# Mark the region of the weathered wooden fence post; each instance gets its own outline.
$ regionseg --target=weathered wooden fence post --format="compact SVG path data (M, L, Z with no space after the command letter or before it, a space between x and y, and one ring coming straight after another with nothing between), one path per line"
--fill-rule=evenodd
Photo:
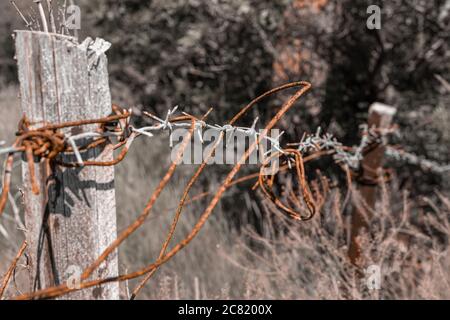
M35 169L40 191L38 196L32 193L30 181L30 175L27 165L23 165L23 178L28 250L31 267L31 291L63 283L76 286L80 272L97 258L107 245L116 238L116 215L113 167L85 167L70 169L63 169L57 166L53 166L51 178L47 176L50 169L36 159ZM16 57L18 65L22 111L31 122L41 127L42 123L56 123L105 117L111 113L111 103L107 67L107 58L100 48L106 43L99 39L79 45L73 38L62 35L28 31L15 31ZM71 299L119 299L119 284L108 285L79 291L64 297ZM111 161L113 154L112 146L108 145L81 153L84 160ZM93 274L92 278L115 276L118 272L118 260L116 252ZM96 125L69 129L73 134L95 129ZM74 162L74 155L61 155L61 160Z
M385 148L382 144L368 152L364 157L361 164L363 169L363 173L359 189L362 199L368 207L373 209L375 205L377 188L377 183L379 176L379 170L382 166L384 157ZM370 230L362 210L358 205L353 210L351 224L351 236L349 248L349 258L353 264L360 267L362 266L361 255L361 249L358 237L362 229ZM379 103L375 103L370 106L369 112L368 127L371 128L373 127L381 129L388 128L391 124L393 117L396 112L396 108Z

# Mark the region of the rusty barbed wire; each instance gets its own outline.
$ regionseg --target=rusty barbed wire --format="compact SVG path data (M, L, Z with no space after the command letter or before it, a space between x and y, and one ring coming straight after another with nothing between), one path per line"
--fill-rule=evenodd
M332 156L336 163L342 167L346 175L349 191L351 187L353 172L359 168L359 163L365 153L375 145L383 143L383 137L395 131L395 127L381 131L374 128L363 128L363 137L359 146L347 147L338 142L336 138L328 134L321 135L320 127L315 134L305 135L299 143L288 144L289 148L283 148L277 139L270 138L266 135L303 94L308 91L311 85L307 82L300 81L275 88L256 98L235 115L227 125L208 125L205 120L211 109L200 119L183 112L176 116L177 107L169 110L165 118L161 118L146 112L142 114L157 123L151 126L136 128L131 125L132 110L126 110L113 105L111 116L102 118L56 124L44 124L39 128L35 128L36 123L30 123L25 117L20 121L16 139L11 147L0 149L0 154L6 154L2 193L0 199L0 216L4 210L9 195L14 154L23 153L30 170L32 189L35 193L41 192L34 176L34 166L36 158L63 167L98 166L114 166L125 158L134 140L140 136L152 137L154 131L170 130L181 127L189 129L177 155L137 219L121 232L94 262L82 272L80 289L72 289L65 284L24 294L14 298L23 299L46 298L58 297L73 291L117 281L124 281L145 276L133 291L131 298L134 299L160 266L169 260L192 241L204 225L226 190L237 184L251 180L257 180L254 189L259 188L266 199L295 220L306 221L314 217L320 210L330 187L326 178L320 172L319 180L308 183L304 167L305 163L326 156ZM87 280L106 259L116 249L145 222L158 198L172 177L192 136L203 127L220 131L220 136L187 184L177 207L169 230L156 261L137 271L105 279ZM226 134L231 131L244 133L255 138L255 142L248 148L215 192L205 192L189 199L189 193ZM262 132L256 132L257 118L250 128L238 127L234 124L240 119L255 105L263 99L278 92L295 87L300 87L268 123ZM304 215L298 210L281 200L272 189L276 174L294 170L300 189L301 197L308 211L308 215ZM189 234L172 248L168 250L184 207L188 204L212 195L212 198ZM260 167L260 171L240 178L235 178L243 164L264 139L270 141L277 151L265 160ZM111 144L114 150L121 150L114 160L107 162L84 161L80 153L106 144ZM277 172L267 173L269 161L276 156L286 161L280 166ZM75 134L68 133L63 129L83 127L87 125L98 125L94 131ZM290 189L287 201L300 208L299 196ZM76 162L64 162L59 155L75 154ZM81 139L85 144L78 144Z
M222 195L231 183L234 177L239 171L241 164L237 164L230 173L225 181L216 193L208 206L201 216L197 224L192 231L186 238L153 264L142 270L126 275L117 277L116 280L111 279L99 279L94 282L84 282L84 285L91 286L112 281L121 281L141 276L148 273L157 268L172 257L183 248L196 236L218 202ZM113 251L137 229L142 225L159 195L167 184L176 168L176 164L173 162L171 166L150 199L139 218L122 232L118 237L99 257L94 263L83 272L81 281L85 281L92 273L109 255ZM260 141L265 137L267 133L292 106L298 98L302 95L310 88L310 84L306 82L298 82L282 86L271 91L257 98L248 105L235 117L230 121L229 125L232 125L254 105L263 98L279 91L298 86L302 87L297 92L281 109L269 123L266 127L263 133L258 136L258 141L253 144L242 158L246 159ZM21 296L21 298L34 298L38 297L42 298L50 296L56 296L72 291L65 284L54 288L49 288L39 291ZM48 125L39 130L51 130L60 129L66 127L97 123L107 123L113 120L124 119L128 117L121 115L106 119L89 120L82 122L76 122L50 126ZM192 178L186 189L177 211L178 216L187 198L188 192L204 168L208 160L214 153L214 148L213 148L196 173ZM169 123L175 121L184 121L190 118L192 121L189 136L194 133L197 118L187 115L181 117L164 121L163 127L169 126ZM76 150L75 148L67 146L64 142L64 148L59 149L69 152ZM182 156L184 147L178 152L178 157ZM170 236L163 247L167 247L171 237ZM221 133L221 137L218 142L223 138L225 129ZM84 162L84 165L95 165L92 163ZM143 134L130 129L137 134ZM48 155L40 153L41 157ZM48 154L53 150L49 149ZM183 143L187 143L187 138ZM7 156L12 156L12 152ZM172 227L176 226L176 221Z

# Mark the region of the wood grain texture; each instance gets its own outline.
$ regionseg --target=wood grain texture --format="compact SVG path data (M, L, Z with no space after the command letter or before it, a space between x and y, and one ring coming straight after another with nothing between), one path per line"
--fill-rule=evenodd
M114 167L88 167L69 169L54 167L50 171L43 160L35 165L41 193L37 196L31 192L29 172L25 163L22 167L25 199L27 238L29 245L28 253L31 259L31 291L72 280L72 284L76 284L76 275L95 260L101 253L117 236L114 182ZM111 113L111 104L106 57L103 53L92 67L88 65L89 52L77 44L74 39L65 36L27 31L17 31L15 35L16 43L16 56L18 65L22 111L31 121L39 126L44 122L55 123L104 117ZM119 299L119 284L109 284L100 288L87 289L70 294L64 299ZM92 278L115 276L118 272L117 251L93 274ZM113 151L110 145L105 147L87 151L82 156L84 160L108 161L112 159ZM79 132L95 130L96 125L68 129ZM63 161L74 161L73 155L60 155Z

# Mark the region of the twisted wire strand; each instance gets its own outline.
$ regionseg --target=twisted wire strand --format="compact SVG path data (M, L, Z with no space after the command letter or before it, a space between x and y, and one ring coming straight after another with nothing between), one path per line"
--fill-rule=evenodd
M92 281L83 281L80 289L97 285L113 281L122 281L142 276L156 269L174 256L194 239L216 206L222 195L231 183L245 161L254 150L256 146L271 128L272 129L281 118L310 87L310 84L306 82L298 82L282 88L289 88L297 86L301 87L283 106L271 120L259 137L257 141L251 145L242 157L243 161L239 161L231 171L225 180L216 192L210 203L201 215L199 220L187 237L176 245L160 259L146 267L135 272L107 279L99 279ZM87 279L92 273L109 255L113 251L133 232L142 225L145 219L148 215L154 203L172 175L176 165L173 163L141 214L137 220L124 230L122 234L110 245L90 267L86 268L82 275L83 280ZM76 290L68 288L64 283L62 285L37 291L23 295L17 298L23 299L42 298L48 298L58 296ZM205 161L192 179L196 180L206 164ZM238 117L233 118L230 124L238 120L245 112L240 112ZM195 121L193 121L190 132L191 136L195 126ZM261 97L250 103L250 107L262 98ZM182 156L183 151L181 147L178 156ZM278 88L277 90L270 91L275 92L282 90ZM192 187L193 181L187 188ZM244 110L249 110L248 105ZM212 150L209 156L212 156L213 152Z
M177 107L170 109L164 119L147 112L142 113L157 124L136 129L130 125L132 112L113 105L113 115L105 118L76 121L58 124L47 124L37 129L31 129L33 125L24 117L19 125L18 136L12 147L1 149L0 153L7 153L3 178L3 188L0 200L0 215L4 210L10 186L10 182L14 153L24 153L29 167L33 192L39 193L34 171L34 161L39 158L63 167L96 166L114 166L125 158L134 140L140 136L152 137L154 131L169 130L176 128L189 128L176 155L177 160L172 163L137 219L126 228L81 275L81 284L79 288L70 288L64 284L21 295L13 298L20 299L51 298L60 296L70 292L111 282L128 280L145 276L133 291L131 298L134 299L159 267L168 261L191 242L200 231L226 190L237 184L256 179L255 188L260 188L264 196L294 220L305 221L312 219L323 205L325 195L329 187L325 177L321 176L320 187L315 183L310 186L306 177L304 163L326 156L333 156L335 160L345 171L350 190L352 174L349 170L357 168L354 164L368 150L381 143L380 136L385 133L378 132L374 129L365 131L365 137L358 147L345 147L330 135L321 135L319 130L313 135L307 135L297 144L297 148L283 148L277 139L270 138L267 134L292 107L299 98L309 90L311 85L307 82L302 81L287 84L271 90L256 98L243 108L225 125L209 125L205 120L211 109L200 119L186 113L176 116ZM176 209L173 220L156 261L134 272L104 279L87 280L93 273L107 258L116 249L143 224L150 214L155 203L175 172L177 165L194 134L204 128L220 131L219 137L186 186ZM189 193L227 132L238 131L255 137L255 142L251 144L215 192L206 192L189 198ZM308 215L304 215L280 199L272 189L276 173L265 174L271 158L286 157L286 163L279 167L278 173L294 170L299 183L303 200L308 210ZM263 99L278 92L295 87L299 88L282 106L261 132L256 132L257 118L249 128L234 125L240 119L255 105ZM186 237L169 250L169 245L172 240L183 209L188 203L212 196L196 224ZM264 160L260 167L260 171L240 178L236 178L243 164L264 139L268 140L275 146L276 152ZM111 142L114 137L118 142L112 146L114 150L121 150L114 160L106 162L83 161L79 153ZM75 135L63 134L63 129L83 126L97 124L98 128L93 132L86 132ZM67 153L74 154L77 160L70 163L63 162L58 155ZM299 207L298 197L290 192L288 199ZM88 142L79 146L78 141L89 138Z

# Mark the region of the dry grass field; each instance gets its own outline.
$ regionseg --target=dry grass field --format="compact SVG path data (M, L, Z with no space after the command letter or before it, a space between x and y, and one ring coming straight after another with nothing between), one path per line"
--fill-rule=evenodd
M342 217L344 191L337 188L330 194L320 216L308 223L300 224L285 217L268 203L264 204L262 232L256 232L251 224L245 225L237 230L228 220L227 213L222 209L217 210L194 242L158 272L139 298L146 299L362 299L370 298L407 299L450 299L450 255L447 240L450 235L450 200L439 193L436 201L426 198L411 198L406 191L399 190L395 181L383 187L371 224L376 231L375 241L366 245L364 254L374 263L382 267L382 290L371 292L363 291L355 276L355 270L347 261L348 222ZM162 136L150 141L140 140L126 160L116 168L116 186L119 228L125 226L131 222L145 203L146 197L160 179L165 167L169 162L167 136ZM182 168L177 177L162 196L153 213L142 229L126 242L120 251L120 267L123 272L146 264L156 255L163 240L161 231L169 227L174 208L173 198L179 198L190 168ZM2 137L10 137L14 134L19 116L19 104L16 87L11 86L3 89L0 95L2 124L0 133ZM9 210L0 224L8 231L8 236L0 235L2 262L11 260L23 235L17 228L12 214ZM200 204L186 207L175 241L188 232L194 223ZM122 295L127 296L127 287L133 288L133 282L122 285ZM243 214L256 206L250 198ZM16 178L14 194L20 186L20 179ZM359 200L356 190L352 196L354 204ZM4 272L8 265L0 263L0 271ZM159 163L160 170L154 170L154 163Z

